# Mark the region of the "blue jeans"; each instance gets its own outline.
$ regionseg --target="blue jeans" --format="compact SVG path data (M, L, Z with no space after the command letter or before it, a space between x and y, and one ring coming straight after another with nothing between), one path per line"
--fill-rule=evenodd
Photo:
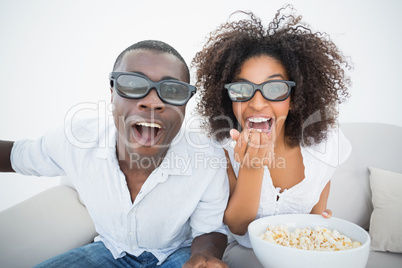
M185 262L187 262L191 255L191 251L190 247L180 248L168 257L161 265L157 265L158 260L151 252L144 252L137 257L129 254L121 258L115 259L109 250L104 245L101 241L98 241L79 248L74 249L54 257L35 266L35 268L53 267L56 268L64 267L73 268L102 267L102 268L117 267L151 268L155 267L162 268L181 268Z

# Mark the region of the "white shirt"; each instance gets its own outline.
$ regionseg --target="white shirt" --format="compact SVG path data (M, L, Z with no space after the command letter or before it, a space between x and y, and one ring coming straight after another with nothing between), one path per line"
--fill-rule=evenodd
M300 145L305 169L305 178L299 183L289 189L282 189L278 187L274 187L270 174L269 169L265 166L263 178L259 208L257 214L256 219L267 216L283 214L308 214L319 200L322 191L329 181L338 166L347 159L351 152L351 145L341 131L337 129L329 132L327 140L319 144L307 147ZM224 143L230 146L224 146L228 151L229 157L237 178L240 164L234 160L234 150L233 143ZM239 244L245 247L251 248L251 244L247 232L244 236L233 235ZM279 166L284 163L277 162L272 164Z
M17 172L26 175L47 176L67 175L83 200L93 220L98 236L95 240L103 242L116 259L128 253L137 256L145 251L152 252L161 264L172 253L179 248L191 245L192 239L201 234L215 231L226 233L222 220L227 203L229 188L226 172L226 164L223 150L212 146L209 139L196 135L189 136L181 130L173 141L165 158L158 168L154 170L145 182L133 204L126 182L125 177L120 169L116 154L116 142L117 132L113 123L102 126L97 119L68 124L63 128L52 130L36 141L25 140L14 143L11 155L12 168ZM137 164L134 157L133 164Z

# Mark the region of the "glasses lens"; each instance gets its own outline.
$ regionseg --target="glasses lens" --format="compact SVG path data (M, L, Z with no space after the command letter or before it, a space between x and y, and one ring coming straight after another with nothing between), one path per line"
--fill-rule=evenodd
M190 91L188 86L183 84L172 82L163 82L160 87L160 94L162 99L170 103L175 104L181 104L185 103L188 99L190 94L189 93Z
M117 88L122 94L127 96L128 97L136 98L140 98L146 95L149 87L148 81L145 79L141 77L130 75L120 75L117 79Z
M231 85L229 89L229 97L234 101L242 101L250 99L253 95L254 91L253 90L253 85L244 83L238 83Z
M286 98L289 90L289 86L286 83L282 82L272 82L265 84L263 87L263 94L265 97L266 98L272 100L282 100Z

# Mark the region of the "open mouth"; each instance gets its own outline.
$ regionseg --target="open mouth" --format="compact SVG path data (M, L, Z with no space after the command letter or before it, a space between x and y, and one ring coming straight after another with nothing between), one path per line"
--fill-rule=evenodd
M163 129L161 125L157 123L151 122L138 122L134 125L135 133L139 141L142 145L152 145L156 143L161 135L163 131Z
M268 134L271 129L273 123L273 119L272 118L258 117L251 117L246 120L246 128L249 129L255 129L259 130Z

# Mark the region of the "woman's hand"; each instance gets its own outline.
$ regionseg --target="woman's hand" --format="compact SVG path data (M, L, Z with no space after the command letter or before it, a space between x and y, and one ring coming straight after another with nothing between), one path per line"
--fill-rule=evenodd
M272 140L270 135L255 129L244 130L240 133L236 129L231 129L230 134L232 138L236 143L234 150L234 156L235 160L241 164L241 167L250 168L260 168L265 165L269 166L273 160L274 154L274 148Z
M324 218L328 218L332 217L332 211L329 209L325 209L321 214Z

